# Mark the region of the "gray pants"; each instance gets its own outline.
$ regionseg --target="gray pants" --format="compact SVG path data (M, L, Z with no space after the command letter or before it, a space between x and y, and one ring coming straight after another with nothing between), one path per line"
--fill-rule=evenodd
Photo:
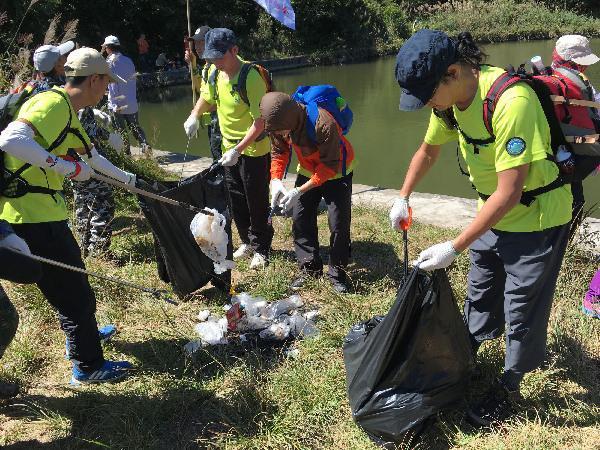
M75 227L81 239L81 246L84 257L91 253L101 253L107 251L110 246L112 235L112 222L114 218L115 206L112 187L102 181L92 179L84 182L73 182L74 202L76 220Z
M140 145L147 144L146 136L138 121L138 113L130 114L125 114L113 113L114 123L116 130L122 135L124 142L124 152L129 155L131 154L130 145L130 141L128 131L131 130Z
M506 339L505 371L521 375L540 366L545 356L548 322L557 278L567 244L569 227L565 225L538 232L506 232L491 230L480 237L470 248L471 265L468 277L468 290L465 305L465 314L469 331L477 346L481 341L497 338L505 331Z

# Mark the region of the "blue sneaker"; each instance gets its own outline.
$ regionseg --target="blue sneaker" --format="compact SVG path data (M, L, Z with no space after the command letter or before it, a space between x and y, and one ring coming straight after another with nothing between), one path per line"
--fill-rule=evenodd
M84 372L74 367L72 370L72 376L70 384L76 386L84 384L111 382L121 380L129 374L129 369L132 369L132 364L127 361L105 361L103 365L98 369L89 373Z
M115 334L117 333L117 329L115 325L110 324L98 329L101 344L110 341ZM65 359L70 360L70 345L67 338L65 344Z

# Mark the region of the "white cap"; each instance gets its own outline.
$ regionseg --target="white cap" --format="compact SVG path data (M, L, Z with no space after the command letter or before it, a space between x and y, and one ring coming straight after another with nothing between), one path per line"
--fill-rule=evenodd
M600 58L591 51L589 40L585 37L580 35L565 35L558 39L555 46L556 53L565 61L572 61L577 64L588 66L597 63L600 59Z
M68 76L87 76L95 74L104 75L108 75L112 83L115 82L127 83L124 79L112 72L107 62L97 50L87 47L83 47L70 53L65 64L65 74Z
M116 36L112 35L110 35L106 37L102 45L103 46L109 45L113 45L120 46L121 45L119 40Z
M34 68L39 71L44 72L51 72L60 56L67 54L73 50L75 46L74 41L68 41L58 46L50 45L43 45L35 50L33 57Z
M211 28L205 25L203 25L195 30L195 34L190 37L195 41L201 41L205 40L205 37L208 32Z

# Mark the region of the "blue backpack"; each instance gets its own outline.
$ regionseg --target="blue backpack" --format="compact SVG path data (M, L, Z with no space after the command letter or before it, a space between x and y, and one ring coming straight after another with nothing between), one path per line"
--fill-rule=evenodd
M313 86L299 86L291 97L296 101L306 106L308 119L307 130L308 135L311 140L316 143L316 135L315 128L318 115L318 107L325 109L333 116L342 130L342 134L345 135L349 132L353 122L353 112L335 87L331 85L317 85Z

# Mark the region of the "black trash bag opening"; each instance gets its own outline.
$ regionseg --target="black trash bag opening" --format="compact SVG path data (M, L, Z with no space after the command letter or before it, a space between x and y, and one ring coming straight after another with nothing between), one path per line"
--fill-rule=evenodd
M227 271L221 274L215 274L213 261L204 254L198 246L190 230L190 223L196 214L182 207L169 204L139 195L138 199L143 213L150 223L155 241L155 250L159 277L166 282L170 282L176 295L181 299L210 282L216 287L229 294L231 284L231 272ZM154 191L163 196L187 203L197 207L215 209L227 218L226 230L229 239L227 258L232 259L231 223L224 177L222 171L211 172L207 169L195 175L179 182L163 181L154 184Z
M471 369L474 363L468 332L458 307L445 271L438 270L431 274L414 268L398 291L395 302L385 317L379 316L353 326L344 341L343 349L348 395L353 417L357 424L364 429L372 440L381 445L405 443L410 436L418 435L439 411L463 400Z

